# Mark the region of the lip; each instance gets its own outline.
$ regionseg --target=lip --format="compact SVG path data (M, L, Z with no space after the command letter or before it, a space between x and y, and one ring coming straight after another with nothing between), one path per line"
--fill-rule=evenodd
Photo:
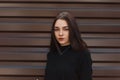
M63 38L57 38L61 41L63 41L65 39Z

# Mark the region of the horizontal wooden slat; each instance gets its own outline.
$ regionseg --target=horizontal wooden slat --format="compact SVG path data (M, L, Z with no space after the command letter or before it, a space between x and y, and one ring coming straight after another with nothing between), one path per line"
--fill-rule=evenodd
M0 65L2 67L6 67L15 66L28 67L35 67L46 66L46 62L39 62L41 61L37 62L20 62L16 61L16 62L11 61L7 62L2 62L1 60ZM105 62L107 63L103 62L97 63L99 62L95 63L97 62L93 62L92 66L97 67L120 67L120 63L110 62L112 63L108 62L110 63Z
M0 77L0 80L44 80L44 77L8 77L4 76L6 77ZM108 78L104 78L106 77L102 78L100 77L94 78L93 76L93 80L120 80L120 78L119 77L115 78L117 77L113 77L111 78L112 77Z
M39 46L37 47L42 46L49 46L50 43L48 42L51 40L47 39L31 39L33 38L29 39L14 39L16 38L12 39L7 39L9 38L5 39L0 39L0 45L3 46L37 46L35 47ZM88 45L90 47L120 47L120 41L119 43L120 40L118 39L109 39L111 40L105 39L97 39L99 40L95 39L86 39L85 41Z
M38 10L34 9L22 9L14 8L16 9L12 8L2 9L0 7L0 16L1 16L4 17L2 16L8 17L6 16L10 17L9 16L19 17L17 16L22 17L55 17L56 14L62 11L68 10L66 11L72 11L74 15L76 15L78 17L101 17L110 18L108 17L113 18L120 18L120 14L119 16L120 13L120 10L110 10L112 11L108 10L101 10L95 9L97 10L92 10L88 11L90 10L80 9L75 9L77 10L73 9L75 10L63 9L57 9L59 10L55 9L36 9Z
M33 76L37 75L35 76L40 75L38 76L43 75L44 75L44 69L42 68L33 68L35 67L31 68L27 67L28 68L20 67L22 68L18 67L14 67L13 65L13 68L9 67L0 67L0 75L14 75L12 76L19 75L32 76Z
M49 50L49 48L47 47L42 48L44 47L0 47L0 52L5 52L16 53L20 53L24 52L25 53L47 53ZM118 48L89 48L90 52L93 53L99 54L100 53L108 53L111 54L109 53L119 54L120 53L120 49Z
M36 76L34 75L39 76L43 76L44 75L44 71L45 67L37 68L25 68L23 67L19 68L21 67L16 68L12 67L14 68L9 67L5 68L6 67L2 68L0 66L0 75L10 75L8 76L12 75L10 76L14 75L18 75L21 76L19 75L32 76ZM114 66L113 68L107 67L100 67L96 68L93 68L93 76L115 76L113 77L117 76L115 77L120 77L120 69L118 68L117 70Z
M93 74L93 76L103 76L101 77L106 76L113 76L120 77L120 68L118 69L114 68L114 69L107 67L105 68L94 69Z
M0 74L4 76L16 76L14 75L19 76L21 76L22 79L22 76L43 76L44 74L45 65L41 64L43 65L37 64L37 66L33 64L31 66L27 66L25 65L29 63L27 63L22 65L21 64L20 61L19 63L16 62L11 62L9 63L7 62L8 65L4 64L6 63L2 64L0 63L1 64L0 69L1 70ZM93 76L96 77L101 77L102 79L103 75L105 77L106 75L106 77L110 76L111 78L111 75L114 79L116 75L116 80L119 76L120 77L119 73L120 75L120 70L119 66L110 66L111 65L103 66L97 66L93 65ZM117 64L119 65L119 63ZM17 65L19 64L21 65ZM30 72L32 73L29 73ZM112 74L113 73L115 74Z
M22 39L33 38L33 39L38 38L49 39L51 35L51 33L0 33L0 37L1 39L4 38L2 39L11 38L11 39L14 38L12 39L17 38L15 39L19 38L20 40L20 38ZM81 33L82 38L87 39L96 39L94 38L99 39L120 39L120 34L99 34L95 33L97 34L90 33L92 34L88 33Z
M105 78L98 77L97 78L93 78L93 80L120 80L120 77L108 77L110 78L106 77L107 78L103 77Z
M0 39L0 45L3 46L49 46L50 43L48 42L51 40L47 39L40 39L42 38L35 39L31 38L27 39L19 39L13 38L15 39Z
M15 67L12 68L8 66L9 67L5 68L0 67L0 70L3 72L0 72L1 75L6 76L11 76L16 75L17 76L21 76L22 79L22 76L44 76L44 69L45 67L38 68L34 68L34 66L32 69L28 67L29 68L19 67L19 66L15 68ZM107 77L111 77L115 78L116 76L116 78L120 77L120 72L119 68L116 68L116 70L113 66L113 68L105 67L97 67L99 68L95 67L97 68L93 68L93 76L98 77L102 76Z
M86 6L82 4L83 5L77 4L78 5L68 4L69 5L65 4L52 4L48 5L48 3L43 5L39 4L35 5L37 4L33 4L31 7L31 4L20 4L16 3L17 4L10 3L12 4L4 4L6 3L0 5L0 16L3 16L1 17L6 16L4 17L10 16L19 17L17 16L22 17L55 17L55 16L58 12L65 11L70 11L77 17L97 17L112 18L120 18L120 9L117 7L120 7L119 4L112 4L111 6L111 4L107 6L103 4L95 5L97 4L90 4L86 5ZM21 5L21 8L20 6ZM72 7L73 6L75 7Z
M35 32L44 32L42 31L50 32L51 30L51 24L46 24L48 23L44 24L38 24L37 23L35 24L36 23L32 24L27 23L29 24L26 24L22 23L24 24L20 23L11 23L13 24L9 23L4 23L6 24L2 23L4 24L0 24L0 31L4 32L2 31L7 32L15 32L13 31L17 32L15 31L22 32L22 31L26 32L24 31L29 32L35 31L33 32L37 31ZM89 25L85 24L87 25L83 24L80 24L82 25L79 25L79 28L81 32L101 32L99 33L106 32L104 33L110 32L119 33L120 32L120 28L119 25L109 25L111 26L107 25L98 25L100 24L96 25L98 24L94 25L95 24L91 25L87 24Z
M40 54L36 53L28 53L30 54L26 53L13 53L15 52L11 53L10 52L6 53L0 53L1 57L0 55L0 60L5 61L9 61L7 60L12 61L10 60L14 61L18 60L17 61L19 60L20 61L46 61L46 55L48 54L44 53L38 53ZM106 61L110 61L108 62L112 61L116 62L114 61L119 62L120 62L120 54L118 54L110 53L111 54L108 53L104 54L91 54L93 61L104 61L102 62Z
M1 53L0 60L13 60L11 61L16 60L18 60L23 61L21 60L26 61L46 61L46 54L29 54L31 53L27 54L23 53L25 54L16 54L18 55L8 53L7 55L7 53L5 54L6 53L2 54ZM104 61L102 62L107 61L115 61L120 62L120 54L92 54L92 57L93 61Z
M4 76L6 77L0 77L0 80L44 80L44 78L42 77L10 77Z
M92 4L89 4L85 3L87 4L80 3L76 4L78 3L66 3L68 4L62 3L0 3L0 7L3 8L23 8L21 9L25 8L38 9L40 8L45 9L49 8L54 9L56 8L61 9L68 9L66 8L71 9L110 9L108 10L116 9L117 10L118 9L119 10L120 5L118 4L94 4L90 3Z
M46 64L46 56L49 50L50 34L51 27L54 18L57 13L63 11L71 11L75 17L76 17L79 28L82 33L82 37L88 45L89 49L90 49L91 55L93 62L93 80L119 80L120 78L120 14L120 1L118 0L0 0L0 80L44 80L44 72Z
M87 46L94 47L120 47L120 41L119 43L120 40L118 39L108 39L110 40L106 39L95 39L91 40L93 39L89 39L84 41L89 45Z
M49 48L45 47L46 48L38 47L0 47L0 53L1 57L0 55L0 60L5 61L9 61L7 60L14 61L18 60L21 61L44 61L46 60L46 56L49 50ZM93 61L101 61L99 62L103 61L102 62L106 61L113 62L113 61L116 62L120 62L120 49L118 48L89 48L92 56Z
M0 53L1 57L0 55L0 60L5 61L12 61L10 60L14 61L18 60L17 61L19 60L20 61L46 61L46 54L44 53L37 54L33 53L21 53L19 54L15 53L17 54L13 53Z
M97 63L99 62L93 62L93 64L91 65L95 66L99 67L97 66L102 67L111 67L109 66L116 67L120 67L120 61L119 63L111 62L103 62Z
M15 61L10 61L6 62L8 61L4 62L5 61L1 62L3 61L0 62L0 67L7 67L8 65L8 67L12 66L16 66L27 67L33 67L42 66L46 66L46 62L39 62L41 61L37 62L22 62L18 61L14 62Z
M24 67L35 67L46 66L46 62L16 62L18 61L14 62L10 61L11 62L0 62L0 66L1 65L0 67L4 67L16 66L16 67L18 66L21 67L19 66ZM106 63L102 62L98 63L93 62L92 66L97 67L120 67L120 64L119 63L115 63L114 61L114 63L110 62L112 63Z
M109 54L92 54L92 57L93 61L104 61L102 62L107 61L118 61L119 63L120 59L120 54L116 54L112 53L111 54L107 53Z
M50 42L50 34L48 33L45 34L41 33L1 33L0 36L1 34L0 41L0 45L3 46L49 46ZM120 47L120 35L118 34L90 34L86 35L88 34L83 34L82 36L85 41L88 45L90 47L95 47L93 46L102 47Z
M0 31L26 31L26 32L31 31L35 31L39 32L37 31L47 32L45 31L50 32L53 20L53 18L49 18L51 19L47 18L47 19L43 18L39 19L37 18L29 18L31 19L27 18L0 18ZM105 19L79 19L78 17L77 21L79 28L81 32L107 32L105 33L110 32L119 33L120 31L120 20L118 19L113 20Z
M17 53L24 53L22 52L27 53L46 53L50 50L46 47L45 48L39 47L0 47L0 52L4 52Z
M119 63L111 62L93 62L92 66L99 67L120 67L120 61Z
M119 3L120 1L118 0L73 0L75 1L71 0L59 0L61 1L57 0L0 0L0 1L9 2L7 1L16 2L22 2L20 1L25 2L97 2L102 3L100 2L104 3L106 2L109 3Z

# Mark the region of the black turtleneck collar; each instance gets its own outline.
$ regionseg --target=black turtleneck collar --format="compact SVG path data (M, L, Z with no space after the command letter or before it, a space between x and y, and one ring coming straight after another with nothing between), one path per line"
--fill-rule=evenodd
M68 48L70 48L70 45L65 45L67 46L60 46L60 51L62 52L66 50Z

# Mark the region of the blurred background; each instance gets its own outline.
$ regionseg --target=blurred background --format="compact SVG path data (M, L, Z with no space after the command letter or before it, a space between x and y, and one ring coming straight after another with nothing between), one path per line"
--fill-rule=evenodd
M80 30L82 34L82 37L88 45L89 49L90 50L93 62L93 80L120 80L120 0L0 0L0 80L43 80L44 78L44 72L46 64L46 55L49 50L50 34L52 23L57 13L61 12L62 11L70 11L75 16Z

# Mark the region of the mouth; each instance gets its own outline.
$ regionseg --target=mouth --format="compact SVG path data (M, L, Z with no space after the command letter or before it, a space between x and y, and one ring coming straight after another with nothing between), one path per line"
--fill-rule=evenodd
M59 41L63 41L65 39L63 38L59 38L58 37Z

